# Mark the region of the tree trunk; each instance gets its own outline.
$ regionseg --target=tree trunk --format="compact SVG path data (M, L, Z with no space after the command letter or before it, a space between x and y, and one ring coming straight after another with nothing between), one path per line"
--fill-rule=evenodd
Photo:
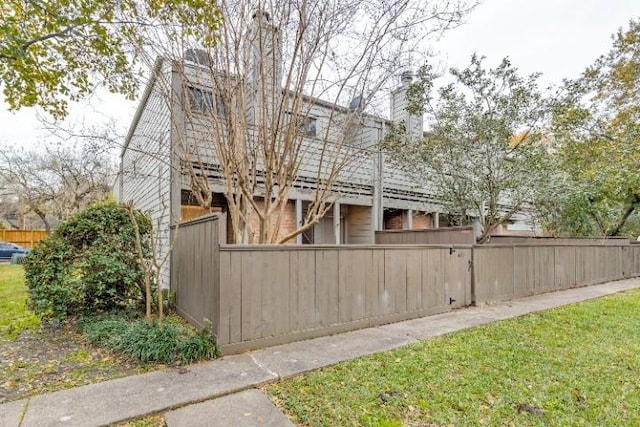
M627 207L621 219L618 223L614 229L607 232L607 236L611 237L619 235L622 229L626 223L628 219L633 213L639 202L640 204L640 197L636 196L633 201L631 205Z

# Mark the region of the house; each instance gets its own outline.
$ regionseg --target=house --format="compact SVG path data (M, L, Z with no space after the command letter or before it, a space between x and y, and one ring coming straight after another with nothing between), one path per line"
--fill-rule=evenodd
M277 34L277 28L270 23L268 14L254 14L248 42L244 52L247 72L244 76L227 75L221 70L212 70L210 59L203 51L188 50L181 61L157 60L122 149L117 192L120 201L133 201L138 208L150 212L161 230L167 231L172 223L194 217L206 211L228 213L227 195L230 188L221 167L220 153L201 143L216 138L227 138L229 114L241 113L235 118L254 125L243 138L259 138L264 126L257 126L260 117L272 117L276 103L290 105L301 102L303 114L291 112L283 120L285 124L294 122L300 133L303 160L293 179L293 185L281 212L283 218L278 234L285 236L295 230L303 221L314 199L314 193L326 178L318 160L321 153L331 153L334 147L341 146L340 158L349 158L349 164L333 177L331 208L316 224L287 243L294 244L372 244L376 230L437 228L448 225L447 217L441 214L442 206L427 187L415 183L408 174L394 168L376 146L385 133L389 120L359 111L360 99L356 98L347 107L302 94L288 92L272 83L265 83L265 75L271 76L271 82L282 82L281 48L275 35L268 44L263 41L264 34ZM410 135L421 136L423 131L423 117L411 116L406 110L406 91L414 76L406 71L390 95L390 119L404 122ZM193 189L197 180L205 180L211 208L202 210ZM241 85L243 95L224 96ZM234 236L229 231L222 242L234 243ZM253 197L262 198L258 185ZM247 241L256 241L252 234Z

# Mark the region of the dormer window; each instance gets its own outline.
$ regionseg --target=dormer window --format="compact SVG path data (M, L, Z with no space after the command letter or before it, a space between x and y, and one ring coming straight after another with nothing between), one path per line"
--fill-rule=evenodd
M191 87L188 87L187 93L190 110L191 112L195 112L203 114L216 114L217 116L224 117L227 112L225 103L220 95L216 95L210 90Z

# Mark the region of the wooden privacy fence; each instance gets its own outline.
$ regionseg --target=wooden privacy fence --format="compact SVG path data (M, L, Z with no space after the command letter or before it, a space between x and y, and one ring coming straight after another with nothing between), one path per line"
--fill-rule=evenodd
M636 276L640 273L640 248L618 242L617 245L586 244L552 245L533 244L521 245L497 245L475 246L473 250L474 262L474 302L489 302L505 300L576 287L589 285Z
M375 243L378 244L463 244L473 245L476 241L475 235L473 227L448 227L446 228L407 230L384 230L375 232Z
M223 353L231 353L438 313L479 302L497 301L640 275L640 245L515 245L448 245L235 246L218 244L218 220L216 216L206 216L180 225L172 254L171 285L176 292L177 311L196 326L211 328Z
M33 248L36 243L41 240L45 238L48 234L48 232L44 230L0 230L0 241L14 243L27 248Z

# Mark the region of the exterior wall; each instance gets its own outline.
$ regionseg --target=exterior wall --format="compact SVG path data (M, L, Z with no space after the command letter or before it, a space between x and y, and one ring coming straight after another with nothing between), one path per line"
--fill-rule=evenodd
M346 223L346 244L373 244L373 231L372 211L371 207L365 206L348 206L345 219Z
M278 234L279 239L296 230L296 218L295 201L289 200L285 207ZM257 215L253 214L251 218L251 225L252 233L249 238L250 243L257 243L259 234L259 221ZM285 243L291 245L296 243L296 239L294 238ZM264 206L262 201L257 201L257 203L260 207Z
M122 202L132 201L137 209L149 213L159 239L159 256L163 256L169 245L169 228L171 221L171 155L170 132L172 125L168 106L169 96L159 80L154 78L148 85L142 102L130 130L121 155L120 171L122 182L122 187L119 197ZM168 287L169 266L165 265L163 277ZM160 63L153 73L160 73Z
M402 210L392 210L394 211L384 210L384 230L401 230L405 228L404 224L405 220Z
M379 178L375 166L378 152L375 146L384 134L386 120L368 115L350 116L348 110L319 101L306 99L301 111L316 120L316 137L306 137L301 150L303 155L291 199L311 200L319 179L326 179L331 164L335 162L345 164L334 187L336 193L340 194L340 203L373 206L375 180ZM429 187L417 186L414 179L402 171L398 170L383 156L380 188L384 188L384 206L389 208L410 209L421 211L430 211L437 210L439 206ZM185 120L184 139L192 151L197 153L204 163L216 165L218 161L213 149L201 143L224 134L222 121L208 120L195 114ZM188 66L186 70L188 79L196 86L206 88L211 86L210 77L205 72L199 71L197 66ZM206 171L216 191L223 191L223 178L215 167ZM340 147L338 151L325 150L328 141L330 147ZM249 139L257 131L250 130ZM395 98L404 97L404 91L402 95L394 94ZM256 195L261 195L259 187Z
M413 223L413 229L433 229L434 227L432 214L427 213L423 212L414 212Z

